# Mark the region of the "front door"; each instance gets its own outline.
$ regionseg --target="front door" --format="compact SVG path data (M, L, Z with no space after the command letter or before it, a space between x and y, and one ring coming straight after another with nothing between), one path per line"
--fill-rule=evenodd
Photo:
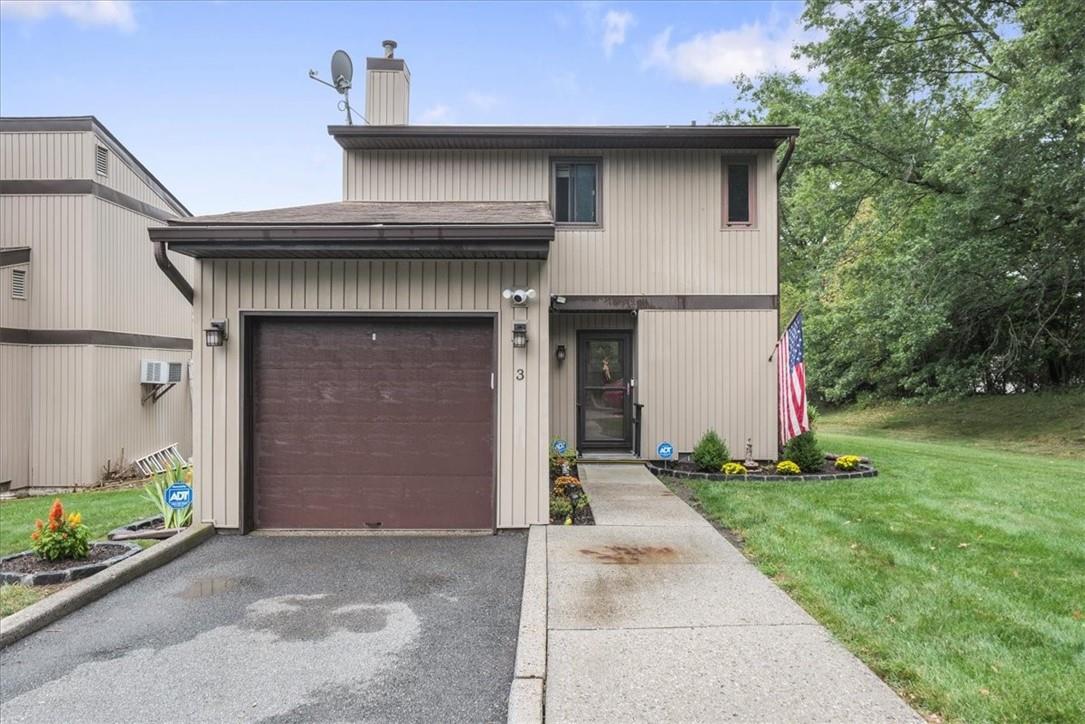
M627 331L581 331L578 335L578 368L577 372L578 414L577 445L582 450L600 450L631 451L633 446L632 423L632 355L631 333Z

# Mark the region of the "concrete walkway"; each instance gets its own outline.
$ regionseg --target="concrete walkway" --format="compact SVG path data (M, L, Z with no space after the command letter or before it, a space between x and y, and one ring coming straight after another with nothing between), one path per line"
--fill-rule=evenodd
M545 709L547 722L719 721L766 722L917 722L920 718L885 684L745 558L704 519L639 465L579 465L579 471L598 525L591 527L549 527L547 538L548 592L548 628Z

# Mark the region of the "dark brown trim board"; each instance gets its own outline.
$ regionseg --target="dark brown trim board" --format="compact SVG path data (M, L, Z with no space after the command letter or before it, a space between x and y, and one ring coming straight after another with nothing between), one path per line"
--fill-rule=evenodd
M0 249L0 267L19 265L29 263L31 258L31 247L13 247Z
M559 313L592 312L629 312L641 310L775 310L779 301L776 295L768 294L745 295L560 295L551 295L551 311ZM558 299L564 299L564 303L559 303Z
M93 330L24 329L5 327L0 327L0 342L14 344L37 345L90 345L179 350L191 350L193 346L192 338L138 334Z
M0 195L59 195L63 194L76 195L89 194L149 217L161 221L169 221L178 218L173 214L169 213L95 181L87 179L65 179L51 180L0 180Z
M337 125L328 127L328 131L344 149L447 149L468 148L491 149L566 149L677 148L706 149L712 148L773 149L788 138L798 136L799 128L789 126L406 126Z
M95 116L82 116L80 117L0 117L0 132L96 132L99 137L115 154L127 162L132 171L153 189L161 199L175 210L178 215L191 217L191 213Z
M366 59L366 70L389 71L403 71L408 72L405 61L399 58L370 57Z

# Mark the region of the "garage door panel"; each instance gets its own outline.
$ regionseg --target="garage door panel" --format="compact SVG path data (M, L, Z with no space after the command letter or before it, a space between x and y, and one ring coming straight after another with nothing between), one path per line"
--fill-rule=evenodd
M451 476L438 485L431 476L298 476L270 476L261 514L261 528L423 528L442 527L432 522L454 514L455 525L450 527L483 529L492 528L491 488L466 478Z
M252 332L252 484L254 521L258 527L295 528L354 528L378 523L385 528L489 528L493 526L493 458L494 452L493 395L490 385L493 357L493 327L490 319L343 319L279 318L258 321Z

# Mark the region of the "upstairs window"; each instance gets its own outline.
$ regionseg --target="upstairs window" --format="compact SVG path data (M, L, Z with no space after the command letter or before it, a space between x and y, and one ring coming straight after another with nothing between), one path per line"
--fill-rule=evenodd
M109 168L109 153L107 148L99 145L95 147L96 155L95 153L96 173L99 175L104 176L108 176Z
M553 206L556 223L597 225L599 220L598 205L598 180L599 162L594 160L586 161L576 160L554 162Z
M723 164L723 226L728 227L754 227L756 220L755 187L755 166L753 160L725 160Z

